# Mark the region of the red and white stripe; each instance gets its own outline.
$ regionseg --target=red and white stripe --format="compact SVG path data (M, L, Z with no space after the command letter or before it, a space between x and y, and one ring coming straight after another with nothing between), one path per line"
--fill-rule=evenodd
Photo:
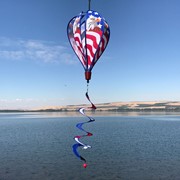
M85 28L81 28L81 31L78 27L76 31L74 34L74 40L71 41L71 43L76 53L85 69L88 67L88 69L92 67L91 66L95 64L100 57L104 51L108 42L109 38L109 35L107 30L106 29L104 35L103 33L99 28L99 31L93 31L91 30L86 32L85 36L81 39L83 32L84 34Z

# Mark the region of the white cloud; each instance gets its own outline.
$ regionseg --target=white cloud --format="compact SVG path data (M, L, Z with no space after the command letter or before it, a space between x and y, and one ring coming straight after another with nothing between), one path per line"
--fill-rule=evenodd
M2 37L0 37L0 60L4 59L13 60L30 60L43 62L48 63L58 63L75 64L77 61L75 55L73 55L72 50L71 52L70 46L60 45L53 42L45 41L33 40L13 39Z
M0 99L0 110L11 109L9 110L20 109L24 109L22 110L31 109L36 109L36 108L40 109L44 107L61 106L63 104L65 104L65 99L63 98L54 98L56 99L50 98L41 99L27 98L16 98L14 99Z

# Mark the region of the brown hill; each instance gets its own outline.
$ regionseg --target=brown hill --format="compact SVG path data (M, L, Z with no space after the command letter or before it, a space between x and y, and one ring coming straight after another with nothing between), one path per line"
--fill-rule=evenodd
M141 101L137 101L133 102L118 102L104 103L96 104L97 110L98 111L180 111L180 102L178 101L151 101L147 102ZM82 107L86 107L86 108L90 106L89 104L82 104L80 105L74 105L60 106L46 107L37 109L35 110L48 111L48 110L55 111L78 111L76 110ZM91 110L90 107L89 110Z

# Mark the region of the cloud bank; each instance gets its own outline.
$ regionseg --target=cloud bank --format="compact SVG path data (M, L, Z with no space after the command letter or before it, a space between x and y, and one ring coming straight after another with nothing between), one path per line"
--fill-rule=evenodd
M4 37L0 37L0 60L27 60L39 61L45 63L56 63L75 64L76 62L75 57L72 52L70 48L64 45L60 45L56 43L48 41L33 40L13 39Z
M36 109L40 109L44 107L59 106L66 103L64 98L54 98L56 99L50 98L39 99L29 98L17 98L15 99L0 99L0 110L27 110Z

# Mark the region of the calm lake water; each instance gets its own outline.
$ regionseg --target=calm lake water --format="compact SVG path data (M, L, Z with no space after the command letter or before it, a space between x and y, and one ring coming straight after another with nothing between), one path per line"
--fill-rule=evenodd
M87 160L88 166L85 170L82 166L82 163L73 153L71 148L74 143L73 136L83 134L74 126L79 122L86 121L86 118L78 114L54 113L0 113L0 180L91 180L160 180L158 179L173 180L180 179L180 114L174 113L116 113L112 114L106 113L102 114L98 113L93 114L96 120L95 122L86 125L83 127L93 133L93 137L85 137L82 141L92 146L92 148L87 150L78 150Z

